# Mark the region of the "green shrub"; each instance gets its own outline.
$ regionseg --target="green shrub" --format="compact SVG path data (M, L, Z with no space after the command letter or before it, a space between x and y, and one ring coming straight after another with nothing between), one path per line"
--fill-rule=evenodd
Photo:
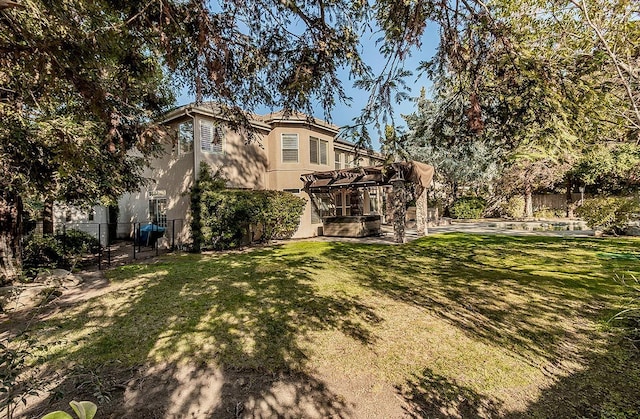
M228 190L209 190L202 193L199 200L200 231L198 235L201 241L200 247L211 248L220 250L238 247L253 240L250 232L252 227L256 230L261 228L263 240L290 238L298 228L305 201L291 193L279 191L262 191Z
M89 253L97 253L100 248L100 242L97 238L86 232L75 229L69 229L64 232L59 232L56 234L56 238L67 254L78 255Z
M65 265L65 261L62 247L55 236L47 235L43 236L35 233L26 237L23 246L23 270L28 277L34 277L38 269L53 269Z
M595 230L599 230L609 234L623 234L628 226L629 221L640 214L640 204L636 198L628 197L599 197L585 200L582 206L579 207L577 211L578 215L583 218L589 227Z
M306 204L305 200L291 193L279 191L256 191L264 196L265 204L261 209L255 221L262 225L263 229L262 239L268 241L275 239L286 239L292 237L299 225L301 215Z
M193 241L193 251L197 252L204 248L208 248L220 250L238 247L251 242L255 239L254 234L260 231L262 240L266 240L290 238L297 230L306 201L288 192L278 191L254 191L225 189L226 180L219 171L212 175L208 165L201 164L198 180L191 190L191 210L192 214L191 229Z
M484 211L486 204L484 199L477 197L463 197L456 200L451 206L450 211L452 218L463 219L476 219L481 217Z
M203 209L202 199L205 192L219 191L225 189L227 181L219 170L212 175L210 166L205 163L201 163L197 180L190 191L191 209L191 218L190 225L192 238L193 242L192 251L199 252L205 243L202 208Z
M249 228L263 204L252 191L236 190L215 190L202 192L200 206L200 220L201 246L220 250L238 247L248 241Z
M509 198L506 203L502 204L502 212L503 216L514 219L522 218L524 216L525 202L524 197L518 195Z
M55 236L47 235L41 235L34 233L26 237L23 246L23 270L26 276L30 278L34 277L40 269L51 269L60 268L69 269L76 265L79 259L85 254L98 252L100 247L100 243L98 239L85 232L73 229L70 229L65 232L58 232Z
M533 214L535 218L549 219L550 218L561 218L565 216L564 210L558 209L551 209L546 207L542 207L536 210L535 210ZM523 205L524 207L524 200Z

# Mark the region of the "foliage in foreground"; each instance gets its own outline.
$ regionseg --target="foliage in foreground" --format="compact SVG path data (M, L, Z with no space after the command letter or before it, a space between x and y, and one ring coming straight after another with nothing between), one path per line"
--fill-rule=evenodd
M77 402L72 400L69 404L79 419L93 419L97 411L97 406L93 403L89 401L83 401ZM57 411L46 414L42 419L75 419L70 415L63 411Z
M578 215L586 221L587 225L595 230L603 231L604 233L617 235L624 234L629 222L635 218L640 218L640 203L636 197L598 197L596 198L586 199L582 206L578 210Z
M25 335L21 337L20 343L17 339L9 339L0 341L0 412L5 412L8 419L12 419L17 406L21 403L26 405L28 396L36 396L43 386L44 383L37 376L38 368L29 368L28 364L34 360L34 353L38 351L45 350L46 346L39 344L37 340Z

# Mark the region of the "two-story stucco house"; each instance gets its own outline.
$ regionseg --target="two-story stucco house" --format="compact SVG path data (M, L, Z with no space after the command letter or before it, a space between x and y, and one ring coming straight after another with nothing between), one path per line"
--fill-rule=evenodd
M312 119L300 114L285 115L281 112L254 117L251 122L256 141L247 144L246 135L232 129L216 111L215 106L205 104L200 106L192 105L182 106L167 114L163 123L169 125L174 135L166 141L164 156L150 162L152 168L144 175L153 181L138 192L122 196L119 202L119 236L130 234L126 223L140 222L144 223L151 222L163 226L169 220L177 219L182 220L178 233L183 241L187 238L190 200L189 191L196 179L202 162L206 162L213 170L220 169L228 181L228 186L232 188L261 189L288 191L308 200L295 238L312 237L322 232L322 218L317 205L311 205L311 198L303 189L302 174L348 168L358 165L367 166L381 163L381 156L371 151L358 153L357 164L353 145L338 138L339 127L318 119ZM331 204L334 213L347 214L351 203L347 191L334 193Z

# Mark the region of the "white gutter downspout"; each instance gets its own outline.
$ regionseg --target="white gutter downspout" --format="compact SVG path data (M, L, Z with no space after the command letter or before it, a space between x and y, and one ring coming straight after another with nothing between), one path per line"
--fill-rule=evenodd
M195 143L196 143L195 139L196 129L195 116L189 112L193 109L192 108L191 106L190 106L185 109L185 115L191 118L193 122L193 136L194 136L193 140L194 144L193 151L193 158L194 168L193 177L194 185L197 179L198 168L196 167L197 163L196 154L196 150L197 148Z

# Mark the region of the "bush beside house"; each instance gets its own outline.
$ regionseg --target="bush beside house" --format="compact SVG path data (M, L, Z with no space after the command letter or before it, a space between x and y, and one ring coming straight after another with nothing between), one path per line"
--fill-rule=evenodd
M225 188L226 181L218 172L212 176L208 165L202 165L199 178L191 193L192 216L191 229L194 242L193 251L199 251L204 248L219 250L235 248L259 239L263 241L290 238L297 230L306 201L289 192L261 190L234 190Z

